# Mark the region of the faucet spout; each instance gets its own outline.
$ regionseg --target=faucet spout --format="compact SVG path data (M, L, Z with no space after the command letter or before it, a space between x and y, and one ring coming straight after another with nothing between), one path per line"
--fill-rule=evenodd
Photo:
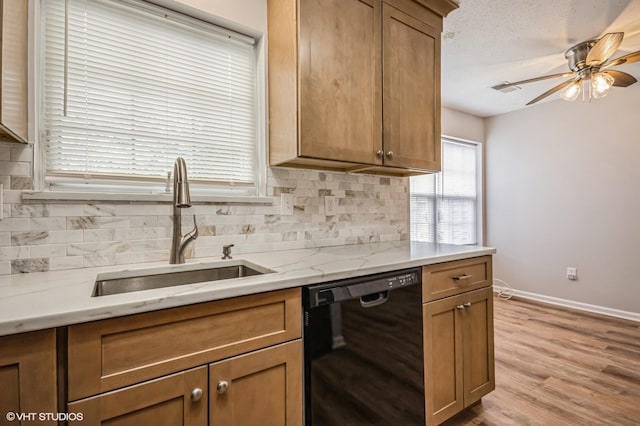
M187 169L185 160L182 157L178 157L174 164L173 180L174 196L174 207L181 208L186 208L191 207L189 184L187 174Z
M173 222L172 239L169 264L185 263L184 252L188 244L197 238L198 232L195 215L193 217L194 225L194 229L183 236L181 235L182 221L181 209L191 207L191 202L190 197L186 163L182 157L178 157L174 163L173 184Z

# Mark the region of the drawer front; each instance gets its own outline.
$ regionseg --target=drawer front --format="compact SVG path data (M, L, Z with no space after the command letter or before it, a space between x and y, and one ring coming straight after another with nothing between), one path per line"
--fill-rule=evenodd
M425 266L422 268L423 302L435 300L492 285L492 260L491 256L483 256L474 258Z
M301 337L301 302L300 289L290 289L280 291L241 297L76 325L68 327L68 400L72 401L204 364Z

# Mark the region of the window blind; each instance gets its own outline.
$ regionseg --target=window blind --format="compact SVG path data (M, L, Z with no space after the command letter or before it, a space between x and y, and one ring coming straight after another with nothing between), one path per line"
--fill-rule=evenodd
M477 238L478 216L477 187L479 181L477 163L477 149L475 145L443 139L442 152L442 171L436 174L416 176L411 178L410 185L410 225L411 239L419 241L458 244L477 244Z
M165 181L177 156L185 157L188 167L190 180L225 186L256 186L256 133L255 56L253 40L193 19L176 19L174 12L158 13L159 8L130 0L44 0L42 13L44 38L41 139L45 148L46 179L54 182L75 180L98 182L102 180L131 180L138 185L144 181Z

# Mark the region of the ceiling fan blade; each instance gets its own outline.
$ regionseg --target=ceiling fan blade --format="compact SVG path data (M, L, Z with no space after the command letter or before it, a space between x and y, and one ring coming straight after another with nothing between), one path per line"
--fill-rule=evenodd
M620 57L615 59L601 67L601 69L605 69L616 66L624 64L632 63L640 61L640 51L636 51Z
M543 76L529 79L515 82L507 82L491 87L496 90L501 90L508 87L524 84L526 84L538 81L555 78L572 76L576 73L572 72L568 72L564 73L561 73Z
M573 83L577 81L579 81L579 79L569 79L560 84L555 86L549 90L532 100L526 104L527 106L535 103L559 91Z
M627 73L614 70L608 70L603 72L614 78L614 86L622 87L626 87L635 83L637 80L635 77Z
M624 35L621 31L614 33L610 33L606 34L596 42L596 44L590 49L586 59L586 64L590 66L597 66L603 63L613 55L619 47L622 42Z

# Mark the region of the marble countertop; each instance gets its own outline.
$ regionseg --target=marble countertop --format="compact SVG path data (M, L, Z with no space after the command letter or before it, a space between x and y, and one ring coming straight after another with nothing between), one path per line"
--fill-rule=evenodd
M5 335L73 324L185 305L359 276L491 254L496 253L494 248L474 246L460 246L404 241L369 244L267 252L234 256L234 260L243 260L270 269L273 273L248 277L169 287L91 298L97 275L113 278L125 274L119 271L146 271L158 269L165 271L179 270L184 265L168 265L162 262L33 273L0 277L0 335ZM216 259L199 259L186 265L206 263L212 265L227 262Z

